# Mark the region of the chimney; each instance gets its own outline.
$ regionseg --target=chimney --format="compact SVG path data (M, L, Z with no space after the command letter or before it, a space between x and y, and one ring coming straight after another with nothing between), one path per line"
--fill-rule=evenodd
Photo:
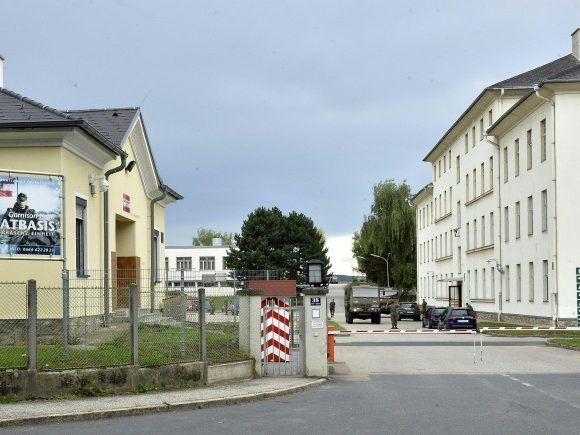
M580 60L580 28L577 28L572 34L572 54L575 58Z
M4 62L5 58L0 53L0 87L4 87L4 81L3 83L4 75Z
M218 247L223 246L223 240L220 238L213 238L212 241L212 246L214 247Z

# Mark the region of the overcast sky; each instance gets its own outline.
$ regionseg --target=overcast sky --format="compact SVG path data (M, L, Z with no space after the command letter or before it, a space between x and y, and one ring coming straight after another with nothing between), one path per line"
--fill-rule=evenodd
M169 244L188 244L198 226L237 233L245 217L258 206L277 206L284 211L298 210L311 217L330 239L335 272L350 273L349 235L359 229L372 201L372 185L384 179L407 180L416 191L429 181L430 169L421 159L485 86L557 58L571 51L570 33L580 25L580 1L366 1L362 0L254 1L159 1L1 0L0 51L6 58L5 87L58 109L140 106L163 181L185 196L184 200L168 208L166 230Z

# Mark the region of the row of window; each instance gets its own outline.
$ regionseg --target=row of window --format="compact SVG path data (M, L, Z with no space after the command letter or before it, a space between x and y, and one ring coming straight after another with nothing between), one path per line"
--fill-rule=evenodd
M495 230L494 229L494 213L490 211L489 218L489 239L487 239L486 215L482 215L479 221L479 226L478 223L478 219L474 219L471 227L469 222L466 223L466 237L465 241L467 250L476 249L482 247L494 245Z
M440 158L437 163L433 163L433 179L434 181L448 171L446 169L451 169L452 159L451 150L450 150ZM474 124L471 129L471 137L470 139L469 131L465 133L464 139L465 147L465 154L469 153L469 144L471 141L471 148L475 147L476 143L476 125ZM483 116L479 121L479 141L483 141L485 130ZM493 124L493 112L491 108L488 112L488 128ZM456 158L457 165L459 166L459 155Z
M547 190L541 190L541 231L548 231L548 199ZM527 198L527 233L529 237L534 234L534 199L532 195ZM521 237L521 205L520 201L517 201L514 206L515 238L518 239ZM510 239L510 213L509 206L504 206L504 241L507 243Z
M470 296L471 299L493 299L495 296L496 286L495 282L496 276L494 267L468 270L465 275L465 279L463 286ZM443 275L434 275L420 278L420 293L426 298L448 297L448 290L445 286L445 281L440 282L439 279L448 279L448 274ZM505 265L504 276L505 284L504 293L505 301L509 302L512 296L511 293L512 279L515 279L515 294L516 302L521 302L523 298L522 291L522 264L515 264L515 277L511 277L511 269L509 265ZM527 269L528 291L527 300L534 303L536 294L536 272L534 262L528 262ZM542 302L549 302L549 269L548 260L542 260Z
M542 119L540 122L540 163L546 161L547 146L546 143L546 120ZM533 166L533 156L534 152L533 145L533 133L531 128L526 133L526 137L527 151L526 156L527 170L531 170ZM520 138L515 139L513 148L514 152L514 177L518 177L520 173ZM509 155L508 148L506 145L503 149L503 179L504 183L508 181L509 177Z
M433 261L440 258L444 258L452 255L453 247L454 231L448 231L425 242L419 244L419 263L423 263Z
M448 191L446 190L432 201L422 208L417 210L418 217L418 221L420 229L424 229L438 219L451 213L453 198L453 190L450 186Z
M488 177L488 183L486 183L486 175L485 162L482 162L480 166L479 186L478 187L477 167L472 170L471 186L470 183L470 173L466 173L465 182L466 202L474 199L493 189L494 172L493 169L493 156L489 156ZM457 183L460 183L460 175L459 158L457 161L458 166L457 171Z
M205 271L215 270L215 256L203 256L199 258L199 270ZM192 257L176 257L176 268L179 270L192 270ZM223 263L225 269L226 267L226 258L228 257L223 257ZM168 259L166 257L166 268L169 269Z

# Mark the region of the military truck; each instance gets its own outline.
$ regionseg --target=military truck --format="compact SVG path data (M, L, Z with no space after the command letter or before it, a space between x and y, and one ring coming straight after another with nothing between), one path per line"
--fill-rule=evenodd
M399 296L398 292L392 288L380 288L380 307L383 314L390 314L390 305L395 302L399 303Z
M344 294L344 302L346 323L352 324L354 318L365 319L371 319L371 323L377 324L381 324L380 292L378 287L370 285L354 285L350 284L345 287Z

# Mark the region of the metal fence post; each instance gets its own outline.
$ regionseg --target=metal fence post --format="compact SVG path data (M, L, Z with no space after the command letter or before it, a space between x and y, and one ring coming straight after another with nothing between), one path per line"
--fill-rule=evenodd
M27 362L27 369L31 370L35 370L37 366L37 291L36 280L28 280L27 287L27 308L28 312L27 321L27 353L28 357Z
M205 288L198 288L199 304L199 317L200 339L200 358L202 362L207 362L207 353L206 332L205 303L206 299L205 294Z
M69 309L70 305L69 303L70 299L69 278L68 270L63 268L62 273L63 302L63 352L66 357L68 353L69 333Z
M130 293L130 310L129 314L130 318L130 346L131 360L130 362L132 366L138 366L138 289L137 284L133 283L129 285Z

